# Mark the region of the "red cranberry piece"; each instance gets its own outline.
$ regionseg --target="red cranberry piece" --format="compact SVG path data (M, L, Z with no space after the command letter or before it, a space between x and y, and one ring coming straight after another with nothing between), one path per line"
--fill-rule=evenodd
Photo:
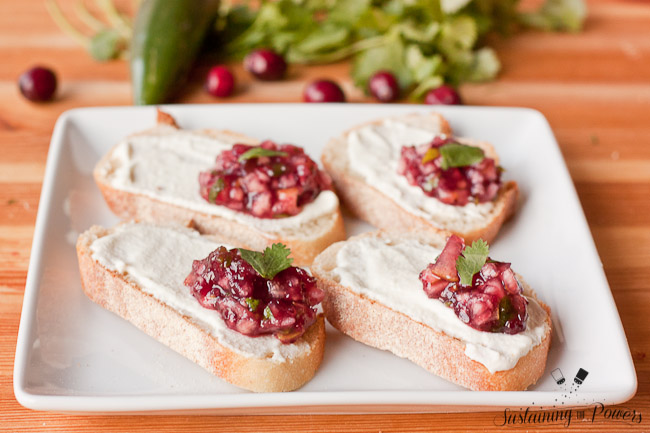
M212 95L221 98L230 96L233 91L235 82L234 77L230 70L224 66L215 66L210 69L207 76L205 86L206 91Z
M282 79L287 71L287 64L281 55L269 49L258 49L248 54L244 60L244 68L256 77L256 78L269 81Z
M463 240L459 237L453 234L448 240L443 250L435 263L428 265L425 271L430 273L434 276L449 282L455 282L459 281L458 275L456 267L456 262L465 245Z
M399 99L400 89L398 83L394 75L388 71L378 71L369 79L369 91L375 98L382 102L390 102Z
M312 102L316 103L331 102L345 102L346 100L345 95L337 83L330 80L316 80L308 85L304 90L303 97L304 102Z
M37 102L42 102L51 100L56 92L57 84L57 78L53 71L44 67L34 67L23 73L19 79L19 87L22 94L29 100Z
M447 105L458 105L462 103L459 95L455 89L450 86L446 85L442 85L437 88L430 90L427 94L425 98L425 104L438 105L442 104Z

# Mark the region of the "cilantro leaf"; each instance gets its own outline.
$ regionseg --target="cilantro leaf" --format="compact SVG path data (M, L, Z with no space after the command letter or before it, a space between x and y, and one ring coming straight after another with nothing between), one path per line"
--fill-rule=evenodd
M472 0L440 0L442 10L446 13L451 14L458 12L462 8L468 4Z
M456 265L460 278L461 285L471 285L474 274L480 271L487 259L489 252L489 246L484 240L478 239L471 244L471 246L466 246L456 261Z
M457 85L470 81L485 81L493 79L499 71L500 63L494 51L482 45L492 40L484 37L490 33L510 34L524 26L553 30L579 31L587 13L584 0L546 0L540 8L531 12L521 12L518 7L521 0L381 0L275 0L224 6L215 26L216 34L212 48L215 55L239 58L257 48L270 48L282 54L291 63L334 63L352 57L351 77L356 86L366 91L369 78L378 70L388 70L395 75L404 94L409 94L411 99L420 100L427 91L444 83Z
M417 44L411 44L406 48L405 57L406 65L409 69L415 81L420 82L439 73L442 63L442 57L437 54L425 56L420 48Z
M276 243L266 249L262 252L253 251L241 248L238 249L243 259L247 262L257 271L259 275L266 279L272 279L280 272L290 267L294 259L288 257L291 252L286 246L280 243Z
M442 157L441 168L445 170L452 167L461 167L468 166L483 160L485 156L482 150L478 147L468 146L456 143L449 143L439 148Z
M441 50L446 56L452 60L472 48L478 37L478 31L476 23L469 15L459 15L446 21L442 26L440 32L440 38L439 46Z
M284 156L289 156L286 152L281 151L277 151L260 147L254 147L243 153L239 158L239 163L249 159L257 158L261 157Z
M476 51L472 54L471 62L468 66L465 77L468 81L477 82L489 81L495 78L501 66L500 62L494 51L490 48L483 48Z
M314 31L309 34L301 41L295 47L298 52L305 53L317 53L337 48L347 42L350 33L349 29L339 25L330 24L332 25L317 26Z
M367 89L367 84L371 76L377 71L384 70L392 72L395 76L399 83L401 88L408 88L412 83L412 77L410 72L405 66L405 49L404 44L397 35L392 35L383 45L371 48L361 52L355 57L351 74L354 81L357 86L363 89Z

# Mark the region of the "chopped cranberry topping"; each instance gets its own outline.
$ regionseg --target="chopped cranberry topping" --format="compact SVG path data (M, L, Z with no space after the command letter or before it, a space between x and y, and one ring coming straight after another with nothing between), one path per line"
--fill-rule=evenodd
M404 175L410 184L420 187L427 196L434 197L446 204L460 206L464 206L470 202L479 203L491 201L496 197L501 185L501 170L491 158L484 157L481 161L467 166L442 168L443 160L440 149L445 145L453 142L452 138L435 137L431 143L415 146L404 146L401 150L401 157L398 168L398 173Z
M419 277L423 284L423 289L429 298L438 299L453 309L461 321L480 331L516 334L525 330L527 318L527 301L522 294L522 288L510 266L510 263L498 262L488 259L479 272L474 275L471 285L463 285L456 270L456 262L464 247L463 240L453 234L435 263L431 263L421 272ZM448 271L454 269L453 275Z
M228 327L242 334L252 337L271 334L287 345L300 338L316 319L316 305L322 301L325 293L317 287L315 279L300 267L290 267L280 272L272 279L266 279L260 276L254 268L242 258L237 248L229 250L222 246L209 254L207 258L193 261L191 272L183 282L203 307L218 311Z
M211 170L199 174L200 193L203 198L211 203L220 205L261 218L279 218L298 214L305 205L313 201L322 190L331 189L331 180L328 175L320 170L315 162L299 147L287 144L278 145L270 141L265 141L259 147L242 144L235 144L232 149L224 151L216 158L216 166ZM259 156L246 159L242 158L245 153L258 147L270 151L269 156Z

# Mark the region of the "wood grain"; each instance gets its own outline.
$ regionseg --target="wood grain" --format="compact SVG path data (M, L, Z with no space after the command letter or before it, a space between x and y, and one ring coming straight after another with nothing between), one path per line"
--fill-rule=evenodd
M497 82L462 86L461 93L467 104L525 106L541 110L549 120L559 142L582 203L627 334L640 383L635 397L625 405L645 415L642 424L628 425L611 422L571 424L570 431L649 431L650 413L650 326L650 171L650 4L643 1L590 0L590 15L585 31L577 35L528 32L509 39L493 39L503 64L503 72ZM504 429L495 425L496 414L335 415L239 416L72 416L26 410L15 401L12 388L13 360L34 225L49 139L55 120L65 110L81 106L130 105L127 65L123 62L95 63L69 38L61 33L47 16L42 0L0 1L0 211L0 431L128 432L153 430L163 432L207 430L214 431L386 432L463 431L470 429L500 431ZM333 77L342 83L350 101L370 102L348 79L348 63L315 67L294 67L288 81L273 83L254 82L235 64L235 74L241 79L237 94L226 102L299 102L304 84L315 77ZM58 73L62 87L56 102L34 105L20 96L15 81L22 71L36 64L51 65ZM206 68L199 68L180 102L205 103L217 102L201 90L201 78ZM75 0L60 1L66 11L72 8ZM535 430L531 425L512 429Z

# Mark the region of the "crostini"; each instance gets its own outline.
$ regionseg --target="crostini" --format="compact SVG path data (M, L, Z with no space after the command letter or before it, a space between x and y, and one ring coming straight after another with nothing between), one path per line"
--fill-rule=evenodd
M498 157L493 147L488 143L453 136L448 122L435 112L387 118L358 126L329 141L322 154L323 165L331 176L342 201L355 215L378 228L389 230L414 229L457 234L469 242L479 238L492 242L504 221L514 213L519 188L514 181L502 182Z
M346 238L337 195L332 191L330 179L300 147L264 142L232 132L211 130L190 131L180 129L171 115L158 110L158 125L152 129L129 136L117 144L99 161L94 170L94 178L110 209L123 220L134 220L165 223L174 222L184 225L190 222L202 233L220 233L234 244L259 250L279 241L290 248L297 264L306 265L330 243Z
M324 318L316 312L323 295L313 277L303 269L290 266L289 251L277 243L263 253L228 247L218 239L181 226L162 226L145 223L126 222L111 229L94 226L79 236L77 250L83 290L92 301L127 320L144 332L233 385L256 392L290 391L299 388L313 377L322 360L325 341Z
M508 263L496 262L488 257L487 244L480 240L468 246L454 234L445 245L445 238L438 234L373 232L357 236L330 246L315 259L312 269L320 287L326 292L323 307L327 320L337 329L358 341L408 359L435 374L469 389L487 391L523 390L538 381L544 371L551 338L550 312L520 276L516 276Z

